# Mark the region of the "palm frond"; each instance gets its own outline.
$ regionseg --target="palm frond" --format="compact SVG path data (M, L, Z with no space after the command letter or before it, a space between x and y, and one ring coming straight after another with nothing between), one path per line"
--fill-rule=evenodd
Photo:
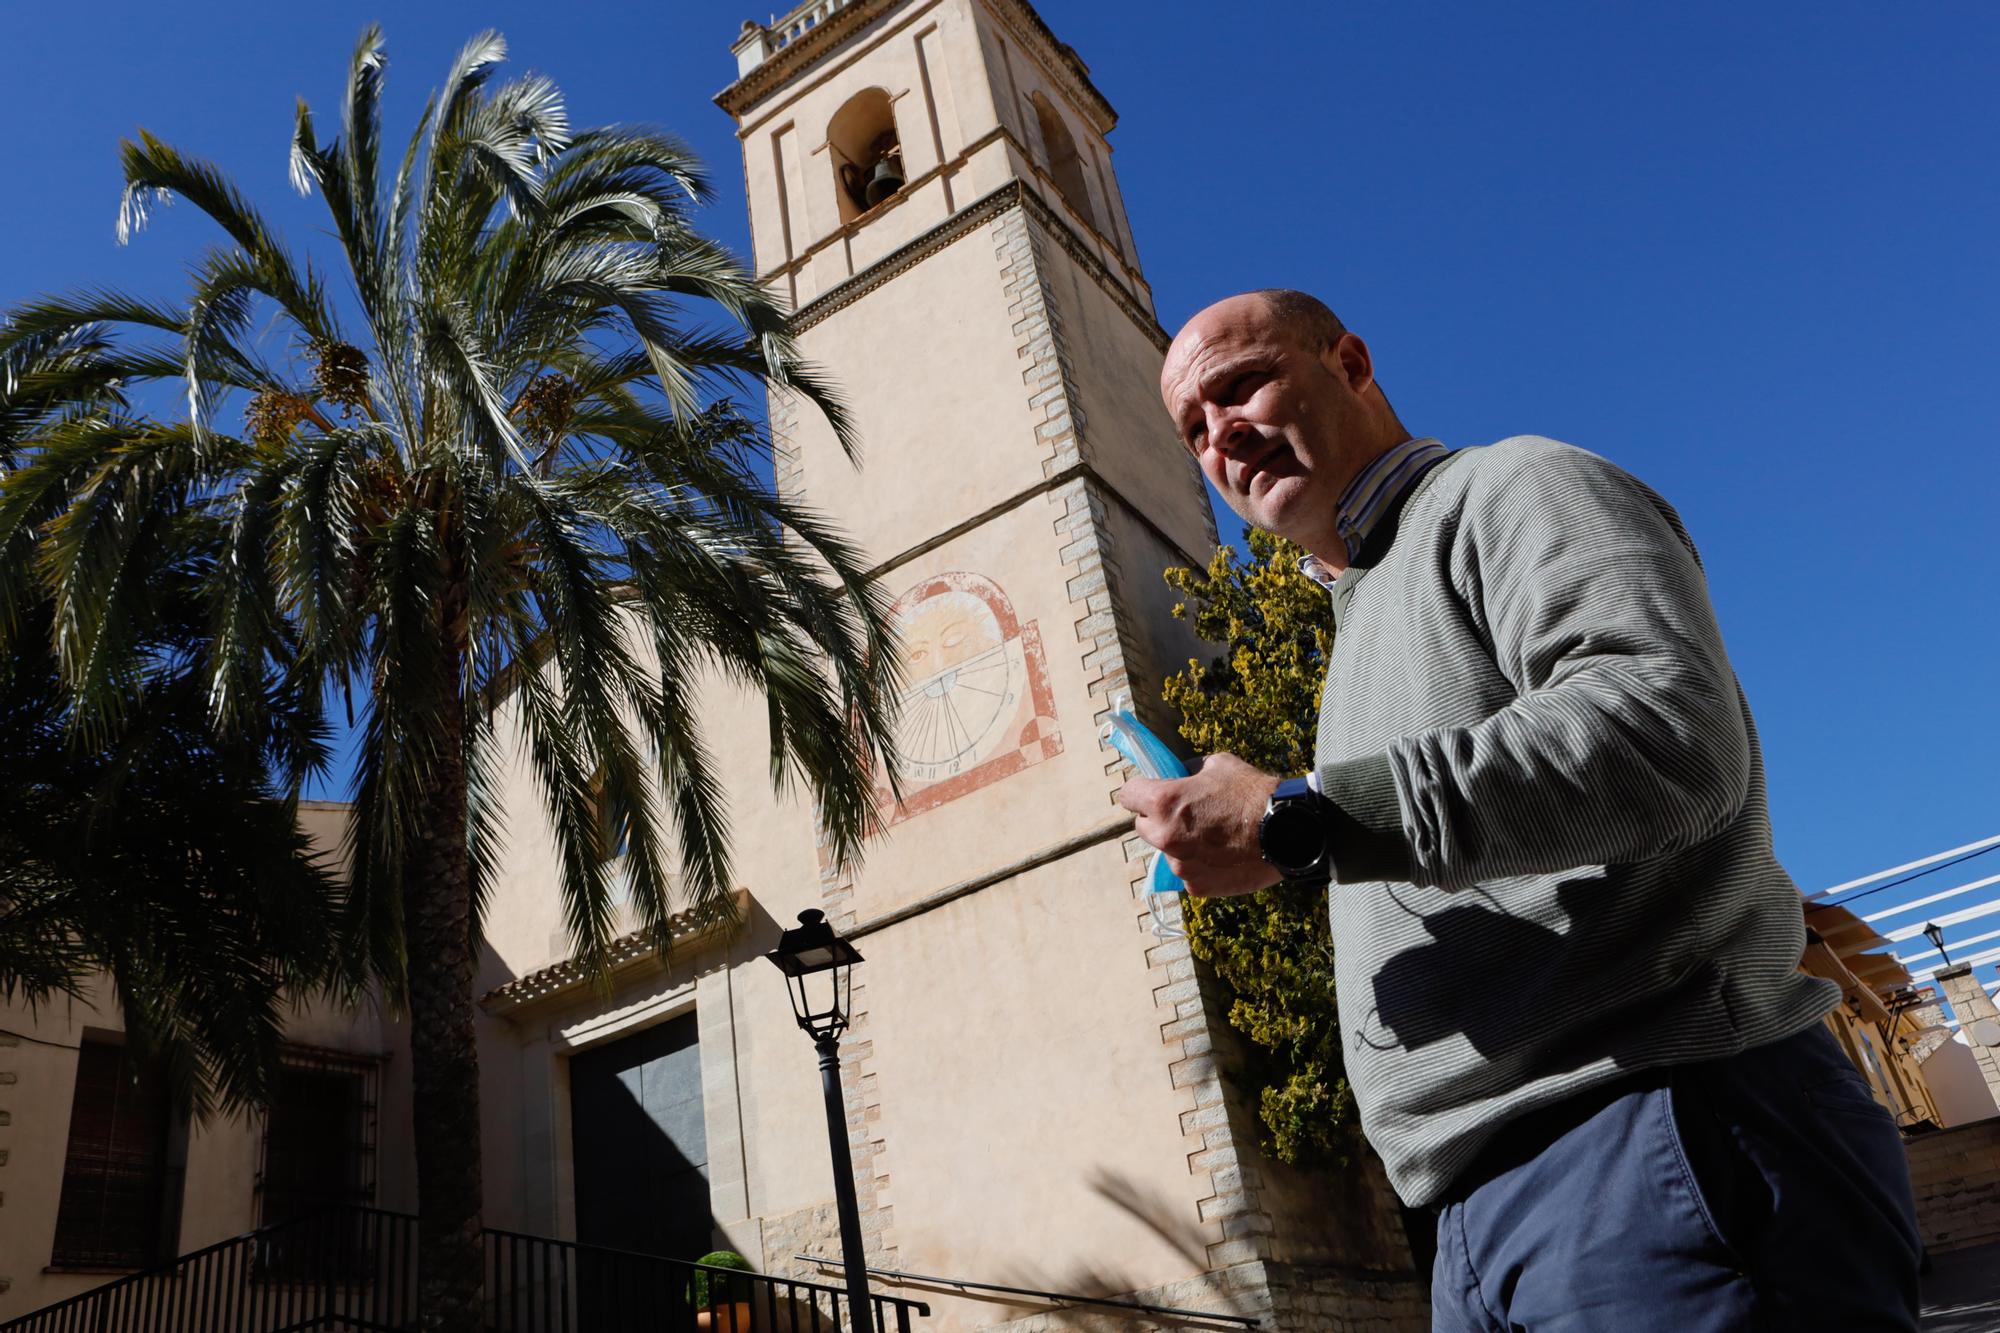
M386 55L385 42L379 24L369 24L352 54L342 113L342 167L354 220L348 250L357 267L357 286L372 317L378 317L386 302L375 267L380 263L379 166L381 139L380 111Z
M123 243L142 226L149 200L183 197L220 225L253 260L260 274L260 286L310 338L340 342L338 327L322 285L309 267L299 268L260 214L217 167L186 156L141 129L138 140L122 142L120 151L126 185L120 215L119 240Z
M378 24L365 28L351 55L342 108L340 138L324 149L318 144L309 107L302 98L297 107L290 159L291 184L303 195L318 185L328 205L364 312L379 334L384 319L392 313L396 294L393 275L389 272L379 202L380 104L386 60L385 44Z
M145 602L145 572L156 564L175 509L197 490L238 465L245 454L240 441L211 433L197 434L191 426L127 428L95 422L62 441L75 444L76 453L52 451L24 470L30 474L78 465L81 473L63 511L49 522L37 556L38 576L52 597L55 611L54 644L61 677L77 698L73 724L90 737L118 720L127 693L123 684L138 667L133 612Z
M487 462L497 472L508 461L525 472L531 468L531 457L512 418L488 357L461 306L424 306L417 320L418 349L430 395L458 405L451 419L464 423L470 437L452 441L450 446L472 457L482 444L497 445L504 455L488 457Z
M237 349L237 340L249 323L253 296L261 290L259 267L242 251L215 250L195 270L194 288L190 298L182 368L185 381L189 424L199 437L209 416L215 380L208 372L219 365L242 364L247 358Z
M496 67L506 58L507 46L504 38L498 31L489 29L474 36L456 57L439 95L439 112L435 135L454 133L477 104L477 95ZM436 158L438 143L435 136L431 144L432 157Z
M486 915L507 846L505 831L507 817L505 775L500 742L491 714L476 694L468 694L464 718L467 803L466 832L470 886L470 946L475 948L483 937Z
M637 189L653 198L665 215L679 215L685 202L704 203L713 197L713 187L696 154L682 139L650 127L607 126L580 130L571 137L568 151L552 165L545 187L551 208L565 208L577 195Z
M379 466L394 457L379 427L364 426L300 438L284 469L272 473L279 492L266 500L275 525L271 532L280 580L276 595L281 604L294 609L301 652L313 663L341 670L357 668L365 650L355 595L365 551L370 463L379 465L373 483L379 487L395 484Z
M210 714L225 735L255 730L261 720L267 657L281 613L274 591L271 566L273 534L281 518L277 503L284 492L295 460L281 447L265 447L256 452L248 475L229 500L221 556L206 579L211 618L207 676Z
M108 289L85 289L68 296L49 296L28 302L10 311L0 331L0 349L10 348L23 340L46 335L66 335L91 326L129 324L185 336L185 315L180 309Z

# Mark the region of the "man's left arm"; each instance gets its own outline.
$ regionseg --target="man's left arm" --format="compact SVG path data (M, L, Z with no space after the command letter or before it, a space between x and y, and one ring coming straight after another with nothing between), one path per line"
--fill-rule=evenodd
M1684 537L1649 491L1616 467L1581 450L1551 445L1520 448L1468 497L1452 559L1462 598L1518 696L1497 713L1473 725L1435 728L1394 741L1384 752L1319 766L1336 881L1411 881L1455 889L1498 878L1641 859L1696 843L1725 825L1742 808L1750 772L1748 733L1702 573ZM1212 756L1194 777L1177 782L1133 782L1119 795L1146 840L1161 849L1197 894L1255 892L1275 877L1258 852L1257 823L1276 780L1229 756Z
M1470 490L1451 557L1463 604L1484 631L1495 661L1518 693L1512 702L1477 724L1436 728L1396 740L1385 752L1320 767L1320 786L1339 813L1332 847L1338 880L1394 879L1455 889L1498 878L1645 859L1699 843L1734 819L1747 795L1751 766L1746 722L1698 561L1663 503L1621 469L1584 451L1552 444L1518 447Z

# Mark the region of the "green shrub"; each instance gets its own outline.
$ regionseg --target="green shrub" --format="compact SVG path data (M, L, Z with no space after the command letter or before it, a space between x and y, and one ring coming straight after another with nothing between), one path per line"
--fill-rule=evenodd
M690 1296L692 1307L698 1310L710 1307L710 1282L717 1276L707 1270L719 1268L749 1273L755 1271L745 1257L733 1251L715 1251L704 1255L696 1262L704 1266L694 1271L690 1286ZM717 1281L718 1293L727 1293L729 1285L725 1281Z
M1262 1149L1278 1160L1304 1167L1338 1168L1349 1158L1356 1118L1352 1093L1345 1079L1334 988L1333 951L1325 891L1278 884L1252 896L1187 899L1185 920L1190 949L1227 988L1227 1021L1250 1040L1241 1077L1258 1097ZM1253 528L1247 532L1248 560L1232 547L1222 547L1205 570L1169 568L1165 579L1183 599L1174 612L1224 651L1205 664L1195 660L1164 682L1164 700L1181 713L1180 732L1197 754L1230 752L1267 771L1290 777L1312 768L1320 689L1334 628L1326 592L1296 568L1302 548Z

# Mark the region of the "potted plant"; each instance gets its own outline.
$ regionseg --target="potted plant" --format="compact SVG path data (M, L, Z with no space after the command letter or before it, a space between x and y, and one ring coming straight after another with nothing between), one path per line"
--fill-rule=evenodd
M741 1254L726 1250L710 1252L699 1259L690 1284L690 1302L697 1312L696 1326L705 1333L750 1333L750 1303L746 1284L736 1282L710 1270L721 1269L749 1273L755 1270Z

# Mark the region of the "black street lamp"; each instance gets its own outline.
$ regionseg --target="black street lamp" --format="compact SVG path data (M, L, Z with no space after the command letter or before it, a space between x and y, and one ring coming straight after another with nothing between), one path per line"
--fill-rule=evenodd
M1924 935L1943 958L1944 966L1948 970L1951 966L1950 959L1944 948L1944 931L1936 922L1927 923L1922 931Z
M782 933L777 949L766 956L786 974L792 1004L799 1026L813 1037L818 1052L832 1158L851 1325L855 1333L872 1333L874 1322L867 1285L865 1261L838 1061L838 1037L850 1024L851 966L864 960L857 950L834 932L821 911L809 909L799 913L800 926Z

